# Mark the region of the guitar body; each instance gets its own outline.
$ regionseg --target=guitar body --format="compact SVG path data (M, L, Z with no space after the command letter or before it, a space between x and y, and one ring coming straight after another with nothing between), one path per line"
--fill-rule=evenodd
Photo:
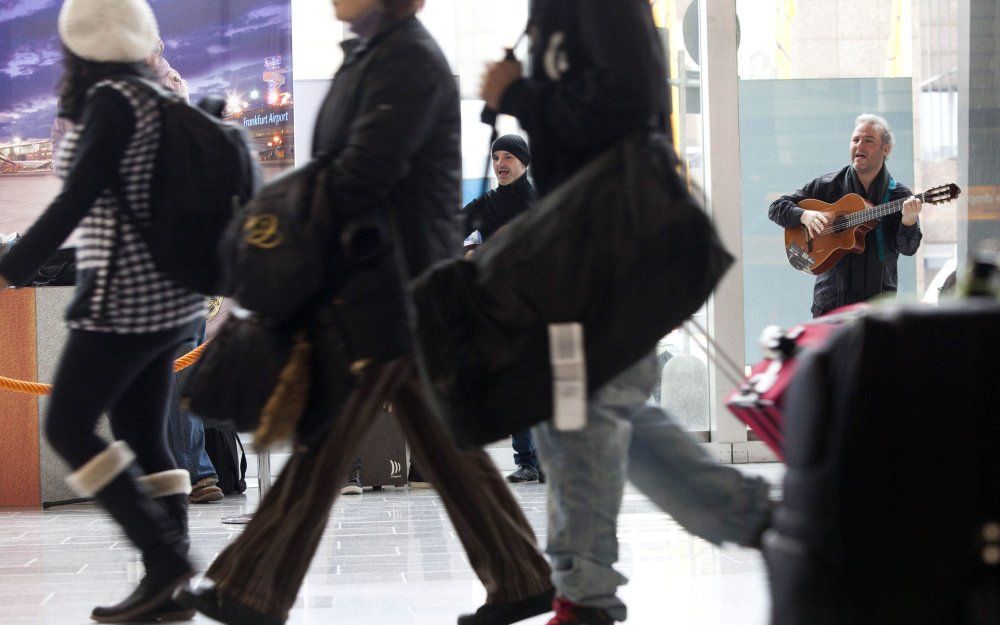
M862 253L865 248L864 236L876 226L877 220L868 221L857 225L840 228L834 224L853 214L870 207L861 196L852 193L845 196L833 204L814 199L804 199L797 205L804 209L824 213L828 218L828 226L829 232L813 237L804 225L785 229L785 251L791 265L797 269L816 276L830 270L846 253Z

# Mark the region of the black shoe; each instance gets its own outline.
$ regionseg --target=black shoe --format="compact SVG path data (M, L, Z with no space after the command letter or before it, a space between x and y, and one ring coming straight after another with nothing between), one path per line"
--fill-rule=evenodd
M363 493L363 489L360 476L360 469L356 469L351 472L340 491L342 495L359 495Z
M196 609L185 607L172 598L165 601L151 610L138 616L132 618L132 622L141 622L145 623L154 622L174 622L190 620L194 619L197 613Z
M518 601L496 604L484 604L473 614L462 615L458 619L458 625L508 625L552 610L554 591L550 589L540 594Z
M544 473L540 467L538 469L538 482L543 485L546 481L546 477Z
M176 594L176 599L181 605L192 608L214 620L230 625L284 625L284 620L259 611L245 605L234 599L223 594L214 586L204 586L196 589L182 589Z
M91 614L92 620L102 623L122 623L140 620L149 620L147 616L163 607L177 589L193 576L194 572L184 558L170 566L162 562L142 579L137 587L127 598L115 605L95 607Z
M520 465L518 469L506 477L506 480L511 483L521 483L526 482L539 481L540 475L538 469L529 465Z

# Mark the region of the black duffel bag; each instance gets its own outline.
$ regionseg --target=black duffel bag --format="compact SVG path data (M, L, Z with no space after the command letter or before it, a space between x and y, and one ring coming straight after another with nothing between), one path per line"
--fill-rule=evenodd
M277 386L279 377L290 357L295 341L290 331L270 326L256 316L236 307L231 313L190 371L181 389L181 398L183 407L201 418L206 425L238 432L253 432L258 428L262 410Z
M280 176L265 186L230 223L224 234L220 247L223 264L225 292L242 307L273 321L282 321L299 312L317 297L327 275L321 260L328 258L332 231L332 213L325 192L325 159L315 159L306 165Z
M416 280L412 288L417 311L416 331L423 367L439 411L459 445L479 445L508 436L550 417L553 410L553 377L550 363L548 325L578 321L584 329L587 390L591 393L653 349L658 341L700 308L732 262L706 214L678 174L674 149L665 135L647 132L636 133L600 156L485 244L473 259L441 262Z

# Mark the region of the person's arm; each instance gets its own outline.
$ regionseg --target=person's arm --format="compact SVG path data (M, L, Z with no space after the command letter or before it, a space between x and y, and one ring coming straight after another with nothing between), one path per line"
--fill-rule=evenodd
M467 204L461 209L460 214L463 224L464 232L471 233L479 228L478 222L482 220L482 210L483 210L481 198L476 198Z
M96 92L87 103L81 124L83 128L75 155L62 190L24 236L0 261L0 275L12 285L25 285L35 272L59 247L68 237L91 208L101 193L116 182L121 159L134 131L135 121L131 108L120 94L109 89L101 89Z
M768 209L768 216L771 221L784 228L794 228L806 223L811 216L821 226L826 223L819 223L822 216L815 211L807 211L797 205L804 199L817 198L822 178L816 178L802 188L790 194L782 196L773 202Z
M372 60L363 83L358 87L363 93L343 147L329 165L327 183L331 204L343 220L380 216L395 183L410 174L417 151L427 139L436 120L435 116L444 98L455 91L452 77L432 70L437 65L421 45L411 45Z
M605 143L648 121L658 98L654 90L666 89L665 75L658 75L654 44L646 36L649 7L647 2L594 0L578 0L578 29L587 60L582 66L570 68L559 80L543 81L520 77L503 90L499 104L499 112L515 116L530 136L542 128L562 145L571 148ZM545 72L543 66L534 71Z
M914 198L911 191L905 187L899 184L890 197L890 201L899 200L904 200L903 212L887 216L884 220L888 232L895 232L893 241L896 249L901 255L910 256L915 255L922 239L918 216L923 204ZM909 219L912 223L906 224Z

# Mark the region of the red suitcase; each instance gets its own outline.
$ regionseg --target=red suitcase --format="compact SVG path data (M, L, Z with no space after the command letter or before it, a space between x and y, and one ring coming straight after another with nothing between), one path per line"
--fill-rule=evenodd
M751 427L770 448L783 460L784 395L794 375L801 350L821 346L834 331L864 314L870 306L862 303L841 308L821 317L785 330L773 325L766 329L760 339L765 351L765 358L753 366L749 376L726 400L727 407L736 417Z

